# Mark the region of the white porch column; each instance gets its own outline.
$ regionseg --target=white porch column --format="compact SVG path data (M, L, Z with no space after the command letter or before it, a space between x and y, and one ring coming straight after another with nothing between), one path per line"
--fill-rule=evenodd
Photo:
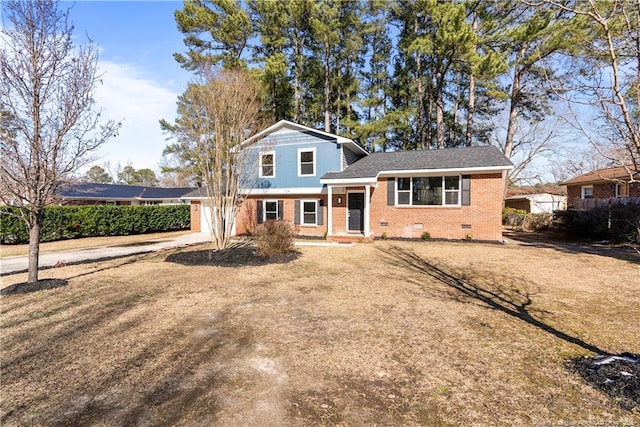
M365 205L364 208L364 233L365 237L369 237L370 233L370 185L365 185L365 196L364 201Z
M328 202L327 205L327 236L332 236L332 187L331 185L327 185Z

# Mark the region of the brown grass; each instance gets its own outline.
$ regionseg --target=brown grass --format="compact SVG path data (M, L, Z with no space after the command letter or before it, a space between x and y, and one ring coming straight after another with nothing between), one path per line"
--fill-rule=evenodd
M2 399L0 422L4 425L152 424L157 425L569 425L640 424L640 414L622 410L611 398L590 387L565 367L566 359L598 349L613 353L640 351L640 317L638 275L640 260L619 258L618 253L586 254L573 248L541 244L502 246L476 243L386 242L344 247L299 247L300 253L288 262L260 265L190 266L165 260L176 251L42 271L42 276L68 279L68 286L39 292L2 297ZM23 275L3 277L3 287L26 279ZM177 250L185 258L184 252L200 250L196 247Z
M178 231L176 232L154 233L124 236L117 236L95 237L41 243L40 248L41 253L53 252L65 250L85 248L92 248L106 246L118 246L156 239L162 239L184 235L190 233L190 231ZM0 257L4 257L24 255L28 255L28 244L21 244L19 245L0 245Z

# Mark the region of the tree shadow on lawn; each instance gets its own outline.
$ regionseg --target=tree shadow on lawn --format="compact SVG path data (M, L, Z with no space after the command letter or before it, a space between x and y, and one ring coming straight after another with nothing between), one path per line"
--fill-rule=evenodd
M451 297L458 301L466 302L470 300L490 309L497 310L522 321L556 337L594 353L607 355L612 354L592 344L588 343L577 337L568 334L557 329L538 318L531 308L533 302L529 293L520 290L514 287L507 288L496 284L492 286L484 286L462 277L457 276L452 272L430 263L412 251L398 247L392 247L384 251L386 259L390 262L407 268L430 277L445 285L452 292Z
M166 257L165 261L179 264L187 266L213 266L230 267L253 266L259 266L271 264L285 264L295 260L299 257L300 252L294 250L286 254L279 254L269 257L264 257L259 255L256 248L249 242L237 242L230 247L222 250L216 250L212 248L196 249L189 248L185 249L179 249Z
M473 302L483 307L499 311L520 320L564 341L596 354L593 358L579 357L568 360L566 366L571 371L581 376L589 385L608 394L624 409L631 410L635 407L640 408L640 396L639 383L634 374L620 375L616 378L607 373L611 370L600 362L608 356L614 365L613 370L625 370L640 373L640 356L629 353L615 355L593 344L564 332L544 322L540 317L543 312L532 309L532 300L530 294L515 287L505 287L495 283L483 285L456 274L444 267L434 265L410 250L398 247L393 247L389 249L385 248L383 257L391 264L401 266L429 277L446 286L449 292L448 297L464 303ZM637 358L637 362L629 362L629 358Z
M571 254L586 254L603 256L633 263L640 264L640 252L635 248L630 245L603 243L596 243L584 241L576 241L564 240L561 238L554 238L548 234L544 233L527 232L514 230L506 231L502 234L506 239L510 239L518 242L523 246L552 249Z

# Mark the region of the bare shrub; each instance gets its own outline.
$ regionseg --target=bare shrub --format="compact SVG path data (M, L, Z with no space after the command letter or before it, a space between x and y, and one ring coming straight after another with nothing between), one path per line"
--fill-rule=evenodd
M271 257L278 254L287 254L291 252L293 248L293 240L297 232L296 227L287 221L277 220L275 221L268 221L256 227L253 236L260 255L264 257Z
M524 221L523 228L528 231L538 232L539 231L543 231L549 229L553 220L553 216L549 213L541 213L537 214L527 214Z

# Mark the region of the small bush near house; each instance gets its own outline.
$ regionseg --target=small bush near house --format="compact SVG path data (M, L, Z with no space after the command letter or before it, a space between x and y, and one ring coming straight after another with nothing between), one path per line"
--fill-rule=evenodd
M268 221L256 227L253 236L260 256L269 257L280 254L287 254L291 252L293 248L293 240L296 234L296 229L290 222L279 220L275 221Z
M431 237L430 233L426 232L423 232L421 236L422 240L426 240L425 241L430 239Z
M526 210L520 210L512 208L503 208L502 213L502 219L503 225L516 226L520 226L522 225L527 214Z

